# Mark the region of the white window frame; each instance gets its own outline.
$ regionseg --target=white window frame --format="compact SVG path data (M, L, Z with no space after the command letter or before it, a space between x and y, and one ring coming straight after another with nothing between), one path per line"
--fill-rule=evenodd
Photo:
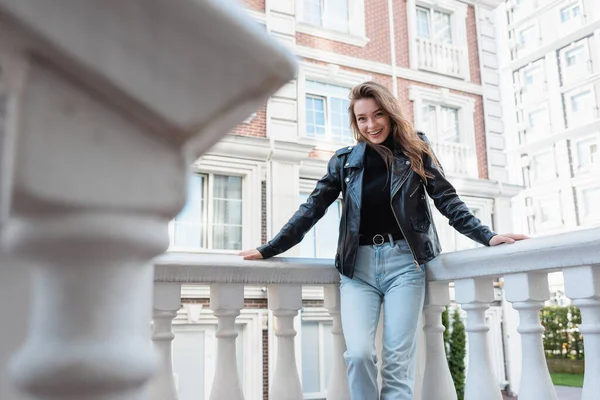
M585 23L585 14L584 5L581 0L577 0L571 2L565 6L558 8L558 18L561 36L566 34L574 30L578 27ZM567 21L562 20L563 11L568 10L571 12L578 5L580 9L580 15L576 18L571 18Z
M260 178L261 166L258 162L222 156L207 154L195 162L190 173L221 175L236 176L242 177L242 249L260 244L261 240L261 217L262 213L261 202L261 182ZM238 254L240 250L226 250L210 248L211 241L209 233L209 248L197 248L193 249L180 247L172 245L173 231L173 222L170 221L168 227L169 231L170 245L167 251L219 254ZM207 199L211 199L211 193L207 193ZM207 204L207 209L213 205ZM208 225L210 221L206 220ZM209 228L207 224L207 233Z
M549 106L547 102L543 102L543 103L528 107L517 111L518 117L518 130L524 133L524 142L526 143L543 137L545 132L551 132L551 119ZM540 110L545 110L548 117L548 123L534 128L530 123L530 114Z
M236 325L242 325L244 330L243 345L244 343L243 362L244 377L240 377L244 381L243 388L247 398L262 398L263 392L263 368L256 368L257 364L262 366L263 361L262 330L262 322L265 311L254 309L242 309L236 320ZM215 335L218 322L212 311L198 304L199 314L189 311L196 305L184 304L173 321L174 331L183 330L199 332L204 331L208 333L205 337L205 349L209 349L204 360L216 360L217 339ZM207 363L204 376L205 388L204 398L209 399L215 372L215 363ZM207 331L207 327L214 328Z
M557 165L555 152L554 147L549 148L529 154L529 160L530 158L529 167L529 180L530 186L536 186L536 185L552 181L557 178ZM533 172L532 165L536 157L547 155L547 153L551 155L553 160L552 167L553 172L552 176L544 179L533 179Z
M417 85L411 85L409 88L409 99L413 101L414 117L414 126L417 131L422 131L422 108L425 103L456 108L458 109L458 127L461 138L461 143L470 147L476 154L475 129L474 120L475 104L475 100L472 98L452 93L446 88L435 89L422 87ZM478 169L476 157L469 162L469 167L477 172ZM427 135L429 132L422 132Z
M544 96L547 91L547 83L548 79L547 77L545 59L541 58L521 68L514 73L517 77L518 81L514 83L514 88L517 93L517 98L520 105L523 105L537 100L544 97ZM536 85L528 86L525 83L525 75L529 72L539 67L541 77L543 78L541 83Z
M559 50L560 70L560 79L563 86L570 83L584 79L592 74L592 56L588 38L583 38L564 47ZM568 66L566 57L567 53L573 50L580 46L587 55L587 60L580 65L577 64L572 66Z
M533 202L533 206L535 218L535 231L538 232L546 230L550 230L559 228L564 225L563 218L563 203L560 191L555 191L557 192L552 192L538 195L532 198ZM543 222L541 221L542 217L541 204L544 200L552 199L554 198L558 200L558 209L559 213L554 220L547 221Z
M527 52L532 51L537 47L535 42L537 39L538 43L541 37L539 25L536 21L535 23L527 25L523 28L519 28L516 32L516 36L515 40L517 45L518 52L524 51ZM521 43L521 39L522 33L530 30L536 32L538 37L534 37L532 41L527 43Z
M584 205L583 198L583 192L587 190L600 188L600 186L597 181L595 182L590 182L586 184L578 185L576 188L579 216L579 220L581 225L590 225L597 226L600 221L600 213L597 215L588 215L587 211Z
M366 29L365 4L364 0L348 0L349 18L349 29L348 33L332 30L322 26L317 26L305 23L301 20L303 13L303 1L299 0L295 2L296 6L296 31L302 33L331 40L362 47L369 43L370 39L366 37Z
M419 69L419 63L416 43L417 37L417 6L436 10L451 14L451 18L452 46L460 46L461 43L464 47L462 64L464 65L464 73L462 77L465 81L470 82L470 65L467 44L467 33L466 29L468 4L454 0L407 0L407 15L410 68L415 70Z
M310 143L315 145L315 149L320 150L335 151L349 143L344 143L324 141L313 138L307 137L306 132L306 106L305 101L306 93L306 81L316 81L322 83L346 87L350 90L353 87L366 81L373 80L370 75L356 73L348 71L342 70L339 65L333 64L323 65L319 65L307 62L301 62L298 77L298 99L297 103L298 111L298 128L299 142Z
M300 381L302 381L302 359L301 323L305 321L310 322L324 322L333 323L333 320L327 309L319 307L305 307L300 312L300 322L297 336L300 349L299 355L299 369ZM308 394L304 394L306 400L312 399L326 399L326 387L321 392L317 392ZM319 363L320 382L323 384L325 375L325 365L323 356L323 352L320 352ZM323 338L324 332L322 326L319 326L319 343L320 349L324 343Z
M598 95L596 86L593 84L587 84L568 91L563 94L564 98L563 97L566 117L566 126L569 128L588 124L598 120L599 117L598 112ZM588 120L583 120L574 113L572 107L572 98L582 94L589 90L593 99L590 104L590 111L592 118Z
M600 132L595 133L590 135L579 137L571 142L571 144L574 172L578 174L581 173L589 172L593 170L600 169ZM583 142L590 140L594 138L598 147L597 160L587 167L580 167L579 150L579 145Z

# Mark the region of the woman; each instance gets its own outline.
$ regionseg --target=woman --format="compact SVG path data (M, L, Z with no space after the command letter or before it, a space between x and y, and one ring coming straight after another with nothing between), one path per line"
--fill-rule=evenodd
M330 204L336 200L341 192L344 200L335 265L340 274L341 318L347 349L345 355L350 393L353 400L411 400L413 396L414 372L418 320L422 310L425 291L424 264L438 255L441 249L425 193L433 199L435 205L457 231L482 244L492 246L527 238L522 235L498 235L482 224L459 198L454 188L446 179L424 134L416 133L402 114L400 104L388 89L376 82L366 82L351 89L349 110L351 125L358 144L338 150L329 162L326 175L318 182L314 191L273 240L258 248L239 253L246 259L269 258L287 250L301 241L307 231L323 216ZM383 311L382 389L380 394L377 383L375 336L382 303Z

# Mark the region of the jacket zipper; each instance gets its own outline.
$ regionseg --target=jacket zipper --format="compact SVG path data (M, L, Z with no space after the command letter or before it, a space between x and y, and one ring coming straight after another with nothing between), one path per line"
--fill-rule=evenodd
M404 179L403 179L398 187L398 190L394 191L390 197L390 207L397 223L398 227L399 227L402 234L405 239L413 257L413 259L414 263L419 271L421 271L421 268L416 259L415 253L414 252L400 224L394 209L393 206L392 202L394 197L402 185L408 178L410 174L410 170Z
M420 187L420 182L418 186L417 184L417 186L409 196L409 198L412 198L415 193L417 192Z

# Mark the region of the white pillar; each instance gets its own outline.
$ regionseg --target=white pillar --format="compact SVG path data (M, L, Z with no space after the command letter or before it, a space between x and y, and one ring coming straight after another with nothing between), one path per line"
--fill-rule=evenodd
M467 313L467 323L466 330L468 334L469 352L469 364L465 392L465 400L502 400L498 382L493 372L488 341L488 334L489 328L485 321L485 313L494 299L493 282L491 278L475 278L455 281L455 296L457 301Z
M426 357L425 367L422 390L422 400L456 400L457 396L453 380L448 365L444 346L443 333L446 329L442 324L442 319L441 317L446 305L450 303L448 283L444 282L428 282L423 313L424 319L424 325Z
M294 327L294 320L302 306L302 298L301 285L289 284L274 284L268 286L268 296L269 309L272 311L275 318L274 325L274 329L277 340L277 353L276 364L269 394L269 398L280 400L303 400L303 395L302 388L297 368L294 339L297 333Z
M573 304L581 310L582 319L582 323L579 328L584 337L585 361L585 373L583 390L581 400L592 400L597 399L600 392L600 266L583 266L585 267L570 268L563 271L565 282L566 295L573 300Z
M213 311L214 316L218 319L218 325L216 335L218 342L216 369L210 396L210 400L220 400L224 399L233 400L244 400L243 390L237 368L236 347L236 339L238 335L235 326L235 318L240 315L240 311L244 306L244 284L230 284L212 284L210 287L210 306Z
M159 356L159 370L151 382L150 396L154 400L177 400L178 398L173 371L172 347L172 343L175 337L172 327L172 322L181 306L181 284L175 283L155 283L154 292L153 331L152 339Z
M548 278L547 273L532 273L509 274L504 278L506 298L519 313L519 325L517 329L521 337L522 359L519 399L524 400L558 400L547 366L543 346L543 336L544 328L540 322L539 312L544 306L544 302L549 299Z
M346 364L343 355L346 350L345 342L342 330L339 285L326 285L324 288L324 305L328 310L333 320L333 326L331 332L333 336L333 349L325 349L332 352L332 367L326 395L327 400L349 400L350 396L347 379Z

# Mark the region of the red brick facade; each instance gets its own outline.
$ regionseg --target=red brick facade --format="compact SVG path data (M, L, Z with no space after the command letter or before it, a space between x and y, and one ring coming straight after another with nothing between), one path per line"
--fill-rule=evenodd
M481 84L481 75L478 44L477 35L477 28L475 10L473 6L469 6L467 12L467 24L466 28L469 58L470 78L473 83Z
M229 133L236 135L250 136L261 137L266 137L266 104L257 111L255 116L252 116L249 123L242 123L235 128Z
M265 10L265 0L243 0L243 4L248 8L255 11L264 12Z

